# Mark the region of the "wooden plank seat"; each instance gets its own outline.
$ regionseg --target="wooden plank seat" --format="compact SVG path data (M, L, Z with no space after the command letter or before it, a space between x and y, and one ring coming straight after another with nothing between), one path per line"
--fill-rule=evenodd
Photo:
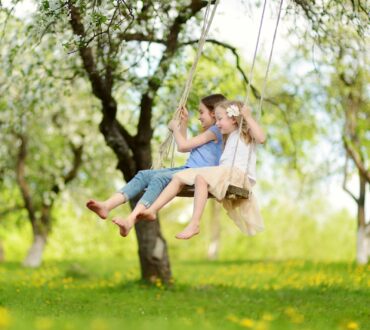
M229 185L226 195L227 200L228 199L244 199L242 198L248 199L250 195L250 194L249 190L239 187L233 185ZM194 197L194 186L191 186L187 185L176 195L179 197ZM213 194L208 193L208 198L214 198Z

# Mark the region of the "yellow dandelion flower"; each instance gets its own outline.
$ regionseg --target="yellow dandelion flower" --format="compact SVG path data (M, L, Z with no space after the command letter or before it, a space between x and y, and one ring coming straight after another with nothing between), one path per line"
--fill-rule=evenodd
M292 323L296 323L297 324L303 323L304 319L304 316L300 314L297 314L291 317L291 319Z
M115 273L114 271L113 277L113 281L116 282L120 282L122 278L122 273L118 271L116 271Z
M256 324L254 328L256 330L268 330L269 328L269 324L264 321L259 321L257 322L256 323Z
M351 321L347 323L346 328L346 329L351 330L355 330L359 329L359 327L358 323L354 322L355 321Z
M227 320L229 320L229 321L237 323L239 321L237 317L234 315L231 314L227 316Z
M0 329L6 328L10 325L12 320L11 321L11 316L9 311L5 308L4 307L0 307Z
M286 315L291 316L295 314L296 312L296 310L292 307L288 307L286 308L285 308L284 312Z
M244 318L240 321L240 325L247 328L252 328L254 325L254 321L250 319L246 318Z
M205 312L204 308L200 307L198 307L196 311L198 313L196 314L203 315Z
M294 323L298 324L303 323L304 319L304 316L297 311L297 310L292 307L287 307L284 312L289 318L292 323Z

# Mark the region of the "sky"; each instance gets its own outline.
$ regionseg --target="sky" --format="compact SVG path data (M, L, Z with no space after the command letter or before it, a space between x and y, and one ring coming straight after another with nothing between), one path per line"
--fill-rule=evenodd
M256 9L248 5L248 1L232 0L221 0L210 31L209 37L217 37L218 40L223 41L236 47L240 53L248 62L252 61L262 10L262 6ZM267 59L269 54L277 17L278 13L278 2L269 0L267 6L261 36L260 49L259 54ZM284 55L289 47L292 47L292 42L296 41L295 36L291 34L288 37L288 32L292 27L293 23L284 14L281 19L275 44L272 62L277 63L284 60ZM354 217L356 213L356 209L354 201L343 190L339 181L328 184L327 191L334 208L346 207ZM25 19L37 8L33 1L25 0L15 10L16 15ZM349 185L352 191L358 192L358 185L356 180L352 180ZM3 6L10 6L11 0L3 0ZM285 13L288 1L284 0L282 12ZM370 198L368 198L367 205L367 210L370 210ZM245 72L250 72L248 67Z

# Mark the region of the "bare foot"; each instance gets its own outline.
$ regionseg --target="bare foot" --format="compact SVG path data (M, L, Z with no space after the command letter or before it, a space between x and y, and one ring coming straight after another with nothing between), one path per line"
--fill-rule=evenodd
M155 221L157 218L156 213L152 212L149 207L148 209L142 211L138 213L137 217L135 218L141 218L150 221Z
M134 224L134 222L120 218L115 218L111 221L119 227L120 233L121 236L125 237L128 235Z
M97 214L101 219L105 219L107 218L109 213L109 209L104 205L104 202L99 202L94 200L90 200L86 203L86 207Z
M194 236L200 233L199 225L197 224L190 223L184 230L175 236L176 238L181 239L189 239Z

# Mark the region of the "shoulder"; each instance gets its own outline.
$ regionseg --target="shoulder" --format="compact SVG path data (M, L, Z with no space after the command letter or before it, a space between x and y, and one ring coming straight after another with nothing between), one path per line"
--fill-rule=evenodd
M213 133L217 136L221 135L221 133L217 126L215 125L213 125L206 130L209 131Z
M216 136L217 140L218 140L222 139L222 135L220 131L216 125L212 125L212 126L208 128L206 132L209 132Z
M219 140L222 140L222 134L219 129L216 125L214 125L210 127L209 130L214 133Z

